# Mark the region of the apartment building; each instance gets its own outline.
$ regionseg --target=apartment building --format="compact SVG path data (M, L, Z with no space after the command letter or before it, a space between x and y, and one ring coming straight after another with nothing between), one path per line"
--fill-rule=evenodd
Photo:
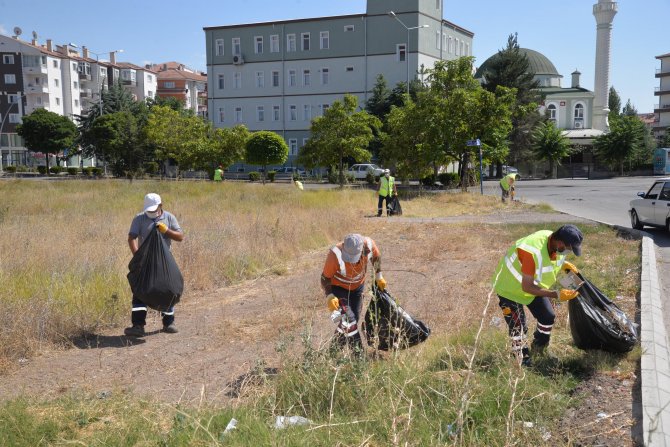
M361 14L210 27L204 28L206 37L209 118L217 127L231 127L242 123L252 130L272 130L284 137L290 149L288 164L294 164L300 149L308 139L311 120L320 115L335 101L347 94L358 95L360 105L364 106L379 74L383 74L390 87L417 77L421 67L431 68L436 61L472 55L473 33L443 19L443 0L368 0L366 14Z
M207 117L207 77L205 73L199 72L177 62L168 62L160 64L155 64L148 67L158 72L158 81L157 96L166 98L173 97L183 102L186 109L190 109L196 114L205 118Z
M82 46L82 53L73 44L54 45L50 38L42 45L35 38L30 42L21 40L17 35L12 37L0 35L0 150L2 167L9 165L32 165L45 164L44 153L27 151L22 139L16 132L16 125L22 122L22 117L31 113L37 108L43 108L67 117L73 120L91 107L99 105L101 92L120 80L139 101L155 97L157 77L155 71L129 64L116 62L116 51L109 52L109 61L99 59L99 55ZM90 160L85 161L75 157L67 162L74 165L95 163Z
M654 108L654 112L656 115L656 121L652 127L654 135L659 140L664 137L670 124L670 53L657 56L656 57L661 63L661 67L656 70L655 76L659 81L659 86L655 88L654 95L658 97L659 101Z

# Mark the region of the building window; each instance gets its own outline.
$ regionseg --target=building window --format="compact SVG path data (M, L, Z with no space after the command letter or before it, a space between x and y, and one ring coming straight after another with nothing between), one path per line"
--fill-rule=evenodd
M15 84L16 82L16 78L15 74L5 74L4 76L4 80L6 84Z
M225 78L224 74L219 74L218 77L218 89L219 89L223 90L225 86Z
M309 104L305 104L304 106L303 104L303 120L306 121L311 121L311 107Z
M321 113L322 115L326 113L330 106L329 104L322 104L321 106L320 104Z
M292 121L297 121L297 106L295 105L289 105L289 120Z
M255 53L258 54L262 54L263 52L263 36L255 36Z
M220 108L219 107L218 112L219 123L224 123L225 121L225 113L224 108Z
M271 43L270 52L273 53L277 53L280 51L279 40L279 35L271 35L270 38L270 45Z
M273 71L272 72L272 87L279 87L280 84L279 71L275 70Z
M322 85L328 85L329 83L329 68L323 68L321 72L321 79Z
M460 54L461 56L465 56L466 55L464 51L464 41L461 41L460 44Z
M73 87L75 90L78 89L78 83L77 81L73 81Z
M309 140L309 138L303 138L302 143L303 148L305 146L306 146Z
M550 104L547 108L547 116L549 120L554 122L555 124L557 121L557 109L555 104Z
M406 45L407 44L398 44L397 47L396 51L397 61L400 62L405 62L407 58Z
M54 68L58 68L59 67L58 62L58 60L53 60L53 66Z
M19 95L13 94L9 94L8 97L8 103L11 104L18 103L19 101ZM40 98L39 96L38 98ZM1 119L0 121L1 123Z
M436 49L441 49L442 32L438 31L436 33Z
M289 155L293 156L297 156L298 154L298 144L297 139L289 139L289 147L290 151Z
M215 42L215 52L216 56L222 56L225 54L224 45L224 40L222 39L217 39Z
M237 56L241 55L241 42L239 37L235 38L232 38L232 54Z
M469 43L466 43L465 46L465 56L466 56L470 55L469 48Z
M458 56L460 55L459 50L460 46L460 42L459 39L455 39L455 55Z
M14 64L14 55L10 55L6 54L7 55L3 55L3 63L6 64Z
M41 105L42 103L42 98L41 96L37 96L36 99L36 103L37 105Z
M73 62L72 65L72 69L73 71L77 71L77 63Z
M237 89L241 89L242 87L242 81L241 72L235 72L234 75L234 88Z
M54 79L54 83L55 87L59 87L59 79Z
M174 89L175 87L175 82L173 81L164 81L163 86L164 88L169 89Z
M154 92L152 91L148 91L147 93L149 98L153 98L154 96Z
M17 124L15 123L21 123L21 119L20 114L16 113L11 113L8 115L9 123Z
M305 69L304 71L303 69L303 85L306 86L310 86L311 84L311 73L309 69Z
M288 34L287 37L287 52L295 52L296 50L296 35L294 34Z
M324 50L325 49L329 49L329 32L327 31L324 31L320 32L320 49Z
M56 104L56 105L60 105L60 98L55 98Z
M257 121L259 122L263 122L264 120L264 106L257 106Z
M264 72L260 71L255 73L256 81L256 86L257 88L261 88L264 87Z
M274 105L273 108L272 120L276 122L276 121L280 121L280 106L278 105Z
M302 51L309 51L310 49L310 33L302 33L301 36L301 47Z
M348 66L345 68L346 72L352 72L354 71L354 67L352 66Z
M447 52L448 50L449 54L453 54L453 41L451 36L449 36L448 39Z
M296 70L289 70L288 77L288 85L292 87L296 86Z
M240 107L236 107L235 110L235 122L237 123L241 123L242 121L242 108Z
M77 99L74 100L74 105L75 107L79 107L79 100ZM149 93L151 93L150 91Z
M355 30L355 26L353 25L345 25L344 28L344 32L353 32Z
M584 105L579 103L575 105L574 112L574 127L577 128L583 128L584 126Z

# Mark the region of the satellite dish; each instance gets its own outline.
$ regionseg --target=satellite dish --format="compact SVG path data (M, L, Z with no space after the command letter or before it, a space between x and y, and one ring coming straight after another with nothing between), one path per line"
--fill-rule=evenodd
M32 31L32 36L34 40L37 40L38 39L38 35L36 31Z
M18 27L14 27L13 31L16 36L18 36L22 34L22 30L21 28L17 26Z

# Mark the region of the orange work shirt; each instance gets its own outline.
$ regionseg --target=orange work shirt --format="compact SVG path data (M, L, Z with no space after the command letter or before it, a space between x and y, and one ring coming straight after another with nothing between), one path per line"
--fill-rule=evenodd
M330 280L332 286L337 286L349 290L354 290L364 284L366 278L368 261L369 250L367 244L364 243L363 253L357 263L353 263L343 262L346 274L342 275L340 264L336 255L332 250L329 250L325 264L323 269L322 276ZM365 238L370 240L372 259L380 258L380 252L373 239ZM342 251L343 243L335 245Z

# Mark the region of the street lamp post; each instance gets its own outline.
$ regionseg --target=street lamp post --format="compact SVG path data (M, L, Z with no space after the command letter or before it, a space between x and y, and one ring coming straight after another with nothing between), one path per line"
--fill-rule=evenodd
M413 27L407 27L397 16L394 11L389 11L388 15L396 20L406 29L407 33L407 41L406 45L405 54L407 69L407 77L406 81L407 85L407 95L409 96L410 92L409 73L410 72L409 67L409 59L410 35L410 31L416 29L427 28L430 26L426 24Z

